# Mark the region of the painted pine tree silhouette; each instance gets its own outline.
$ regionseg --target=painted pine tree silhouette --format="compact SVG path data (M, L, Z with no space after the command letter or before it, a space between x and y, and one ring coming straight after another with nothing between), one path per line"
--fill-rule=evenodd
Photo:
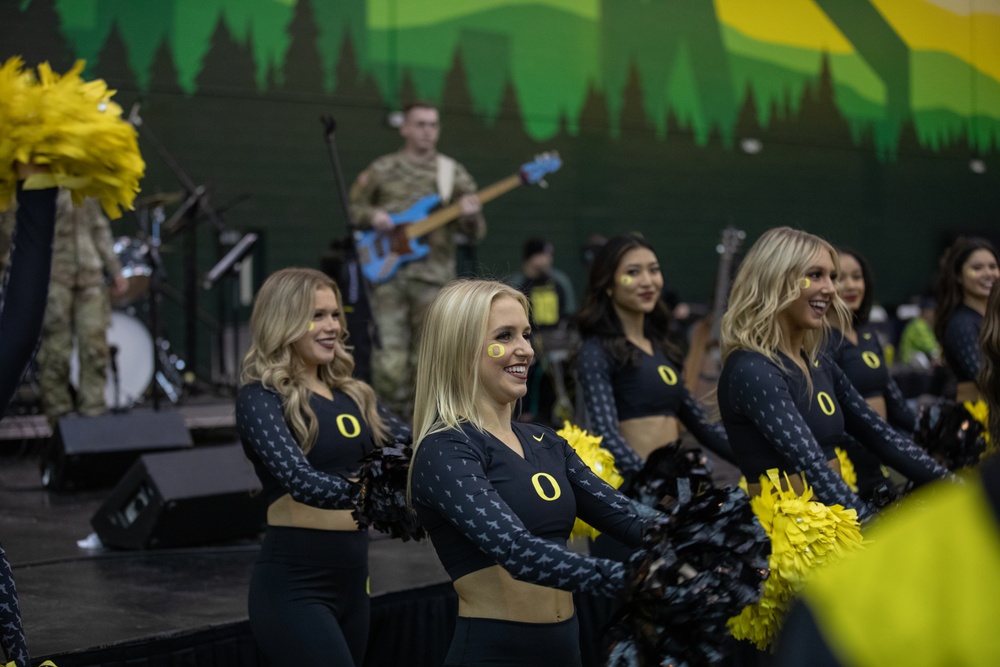
M197 94L202 95L209 93L216 94L225 93L230 94L255 95L257 91L256 74L256 67L250 42L243 46L235 40L223 16L220 15L211 39L211 45L202 61L202 65L195 82Z
M311 0L297 0L292 20L287 29L290 40L290 44L284 59L284 90L303 93L319 94L323 92L325 75L322 66L322 61L318 46L319 30L317 26Z
M115 101L127 111L128 107L139 97L138 87L136 77L129 63L128 49L122 37L117 21L113 21L109 30L103 46L98 55L92 69L95 75L105 80L110 88L117 90Z

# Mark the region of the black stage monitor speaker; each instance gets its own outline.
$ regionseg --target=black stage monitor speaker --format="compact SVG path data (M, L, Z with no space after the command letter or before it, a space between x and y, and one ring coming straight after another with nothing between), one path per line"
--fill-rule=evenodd
M142 453L193 447L192 439L181 414L173 410L134 410L124 414L109 414L92 417L67 416L59 420L56 431L42 455L41 468L43 486L56 490L71 490L89 488L106 488L114 485Z
M134 464L90 521L104 545L127 549L181 547L253 536L261 531L265 522L266 504L259 483L239 444L144 455Z

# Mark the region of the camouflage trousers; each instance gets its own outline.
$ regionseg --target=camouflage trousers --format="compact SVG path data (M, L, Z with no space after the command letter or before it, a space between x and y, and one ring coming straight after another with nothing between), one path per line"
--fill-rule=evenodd
M52 283L49 290L40 348L38 353L39 381L44 412L52 423L62 416L74 411L74 403L69 389L70 363L75 334L78 349L79 375L75 411L84 416L92 416L106 412L105 391L109 353L106 332L110 325L110 305L107 287L103 286L75 289Z
M441 288L440 285L412 279L398 278L374 288L371 295L371 306L382 346L372 354L373 387L381 401L394 413L408 422L412 421L414 391L416 380L417 338L425 311Z

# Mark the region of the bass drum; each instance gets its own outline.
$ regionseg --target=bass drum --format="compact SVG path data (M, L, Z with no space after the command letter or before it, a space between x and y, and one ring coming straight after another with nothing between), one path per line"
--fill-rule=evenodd
M112 350L112 356L109 360L105 393L105 402L109 409L124 408L130 407L142 399L154 376L154 346L152 337L148 329L138 318L114 310L111 314L111 324L107 332L108 345ZM74 388L79 388L79 362L78 349L75 342L70 362L70 382ZM112 359L117 367L118 387L116 388Z

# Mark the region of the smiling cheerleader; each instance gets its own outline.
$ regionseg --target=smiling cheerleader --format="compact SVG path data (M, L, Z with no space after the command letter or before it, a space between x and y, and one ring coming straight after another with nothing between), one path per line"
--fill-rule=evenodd
M852 492L841 476L834 448L851 436L913 481L921 483L945 476L948 472L912 443L901 437L866 403L838 366L820 354L831 316L846 326L849 314L835 287L840 261L831 245L811 234L785 227L767 231L747 254L736 277L721 331L724 363L719 385L719 409L737 461L748 481L755 511L772 539L771 574L762 602L748 607L729 624L736 638L752 640L760 648L769 645L793 592L800 587L814 566L825 565L860 544L859 523L873 514L875 509Z

